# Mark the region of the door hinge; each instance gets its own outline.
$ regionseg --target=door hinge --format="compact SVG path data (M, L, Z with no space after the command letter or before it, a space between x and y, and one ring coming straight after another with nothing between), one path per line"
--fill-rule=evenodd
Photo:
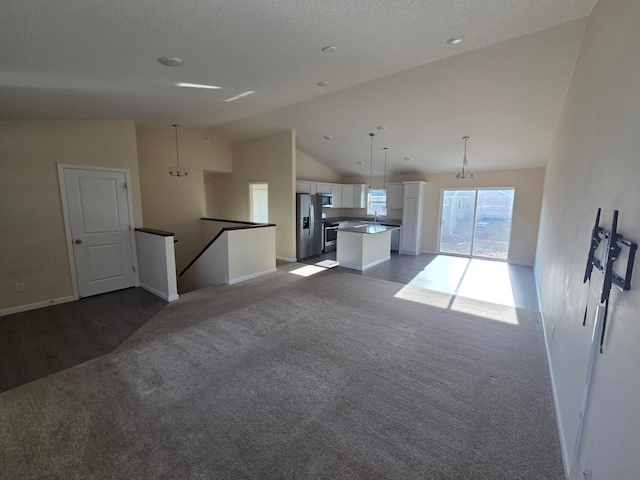
M133 230L132 229L130 224L129 227L129 231Z
M134 273L136 270L135 266L134 265L133 268L132 266Z
M124 182L124 188L127 189L128 187L126 182Z

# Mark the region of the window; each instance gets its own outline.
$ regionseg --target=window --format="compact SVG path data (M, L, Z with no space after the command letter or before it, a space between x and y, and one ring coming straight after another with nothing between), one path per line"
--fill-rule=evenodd
M386 191L383 189L373 189L369 191L368 197L368 201L367 214L370 215L387 216L387 211L386 200L387 202Z

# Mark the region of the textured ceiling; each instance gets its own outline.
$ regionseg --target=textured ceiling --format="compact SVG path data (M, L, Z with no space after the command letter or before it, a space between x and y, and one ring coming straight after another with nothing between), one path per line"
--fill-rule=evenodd
M299 148L345 175L361 173L355 160L368 156L368 132L381 123L389 129L375 140L389 142L391 171L443 171L459 166L463 135L470 135L469 161L476 169L542 166L546 160L586 20L596 0L386 0L368 1L236 0L232 1L102 0L11 0L3 2L0 23L0 119L132 118L143 128L180 124L212 127L233 139L248 138L287 127L297 131ZM221 90L178 89L177 81L221 85ZM183 64L173 69L155 62L162 55L182 57ZM464 34L467 40L458 46L447 46L445 39ZM223 100L248 90L257 92L234 102ZM337 51L326 55L319 50L326 45L337 45ZM323 79L332 82L322 89L314 84ZM410 163L398 159L407 154L414 158ZM331 143L322 139L322 135L333 135Z

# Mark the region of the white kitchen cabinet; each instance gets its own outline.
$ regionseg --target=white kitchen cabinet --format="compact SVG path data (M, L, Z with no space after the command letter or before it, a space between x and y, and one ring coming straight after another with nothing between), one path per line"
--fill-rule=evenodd
M310 182L296 181L296 193L304 193L309 194L310 192Z
M320 192L317 192L317 185L315 182L311 182L298 180L296 182L296 193L305 193L313 195Z
M424 194L426 183L419 180L419 182L404 182L404 193L402 223L402 227L400 241L400 254L406 254L417 255L421 253L421 249L423 214L423 206Z
M354 208L354 185L342 185L342 208ZM334 199L335 201L335 196Z
M367 185L354 185L354 203L353 208L366 208L367 194Z
M319 194L328 194L333 193L331 189L332 185L327 183L316 183L316 193Z
M330 193L332 194L332 204L333 208L343 208L343 185L332 184Z
M403 186L404 188L404 198L418 198L422 191L422 186L425 182L404 182Z
M401 183L389 183L387 186L387 209L403 209L404 191L404 185Z

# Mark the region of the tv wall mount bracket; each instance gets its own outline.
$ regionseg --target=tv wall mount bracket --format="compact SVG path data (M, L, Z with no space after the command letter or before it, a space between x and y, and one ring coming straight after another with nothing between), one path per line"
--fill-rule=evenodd
M600 342L600 353L602 353L605 334L606 321L611 288L614 284L622 291L630 290L637 244L626 239L617 232L618 210L614 210L611 232L599 226L601 209L598 208L595 223L592 231L590 248L583 283L589 282L590 286L593 267L604 273L604 277L600 297L600 304L605 303L605 311ZM615 263L619 258L623 248L628 248L627 263L624 276L617 274L613 269ZM588 305L588 296L582 326L586 325ZM602 241L606 242L601 250L600 259L596 253Z

